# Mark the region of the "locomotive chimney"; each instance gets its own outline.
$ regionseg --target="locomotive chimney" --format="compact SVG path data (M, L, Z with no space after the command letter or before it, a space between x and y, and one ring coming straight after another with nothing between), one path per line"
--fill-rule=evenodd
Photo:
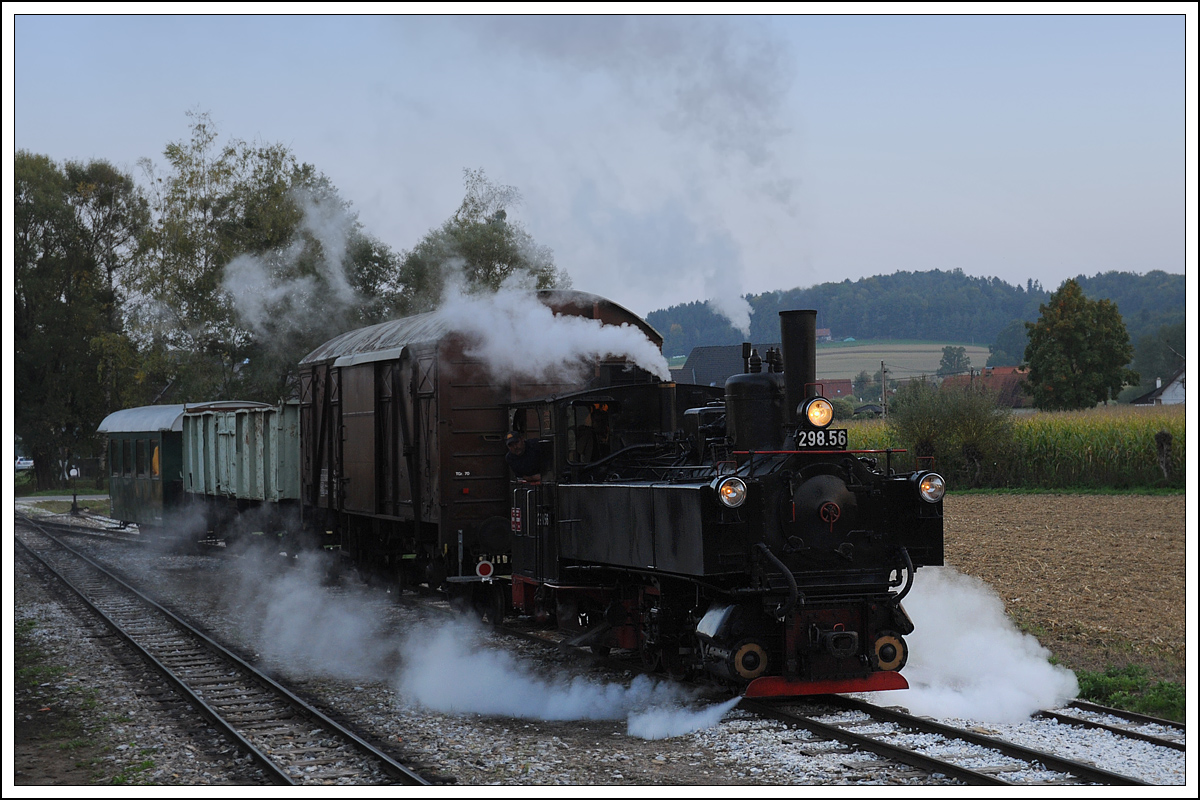
M785 383L785 421L790 424L796 424L796 407L807 395L807 387L816 382L816 310L795 310L779 312Z

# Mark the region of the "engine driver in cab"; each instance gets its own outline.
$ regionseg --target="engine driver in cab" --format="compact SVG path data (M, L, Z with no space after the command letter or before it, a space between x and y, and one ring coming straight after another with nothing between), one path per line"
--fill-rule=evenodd
M505 458L507 463L517 478L531 484L540 484L541 462L541 455L539 443L535 440L531 441L526 440L520 431L512 431L507 434L506 440L507 452Z

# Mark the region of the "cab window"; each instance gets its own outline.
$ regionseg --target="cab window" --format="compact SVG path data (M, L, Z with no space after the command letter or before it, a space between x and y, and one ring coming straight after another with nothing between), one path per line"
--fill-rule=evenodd
M567 410L567 437L568 461L572 463L591 463L606 457L612 453L611 414L615 407L610 401L574 402Z

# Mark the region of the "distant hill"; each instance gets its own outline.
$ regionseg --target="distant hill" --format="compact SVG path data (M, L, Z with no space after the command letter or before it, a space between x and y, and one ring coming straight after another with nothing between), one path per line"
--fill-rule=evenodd
M998 332L1015 320L1034 322L1051 293L1034 280L1015 287L997 278L978 278L965 275L962 271L904 272L746 296L752 310L750 341L777 341L779 310L817 309L817 328L828 328L835 339L895 339L970 343L985 347L995 342ZM1089 298L1113 300L1122 314L1132 343L1166 325L1182 322L1185 317L1185 276L1154 270L1144 275L1116 271L1075 279ZM700 301L650 312L645 319L664 336L664 356L687 355L696 346L741 343L745 337Z

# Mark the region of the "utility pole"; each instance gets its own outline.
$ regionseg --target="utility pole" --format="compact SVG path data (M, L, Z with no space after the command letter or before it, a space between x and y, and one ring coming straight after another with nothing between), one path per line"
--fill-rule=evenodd
M886 397L887 393L887 387L886 368L884 363L881 359L881 395L883 412L882 413L882 418L886 420L887 416L887 401Z

